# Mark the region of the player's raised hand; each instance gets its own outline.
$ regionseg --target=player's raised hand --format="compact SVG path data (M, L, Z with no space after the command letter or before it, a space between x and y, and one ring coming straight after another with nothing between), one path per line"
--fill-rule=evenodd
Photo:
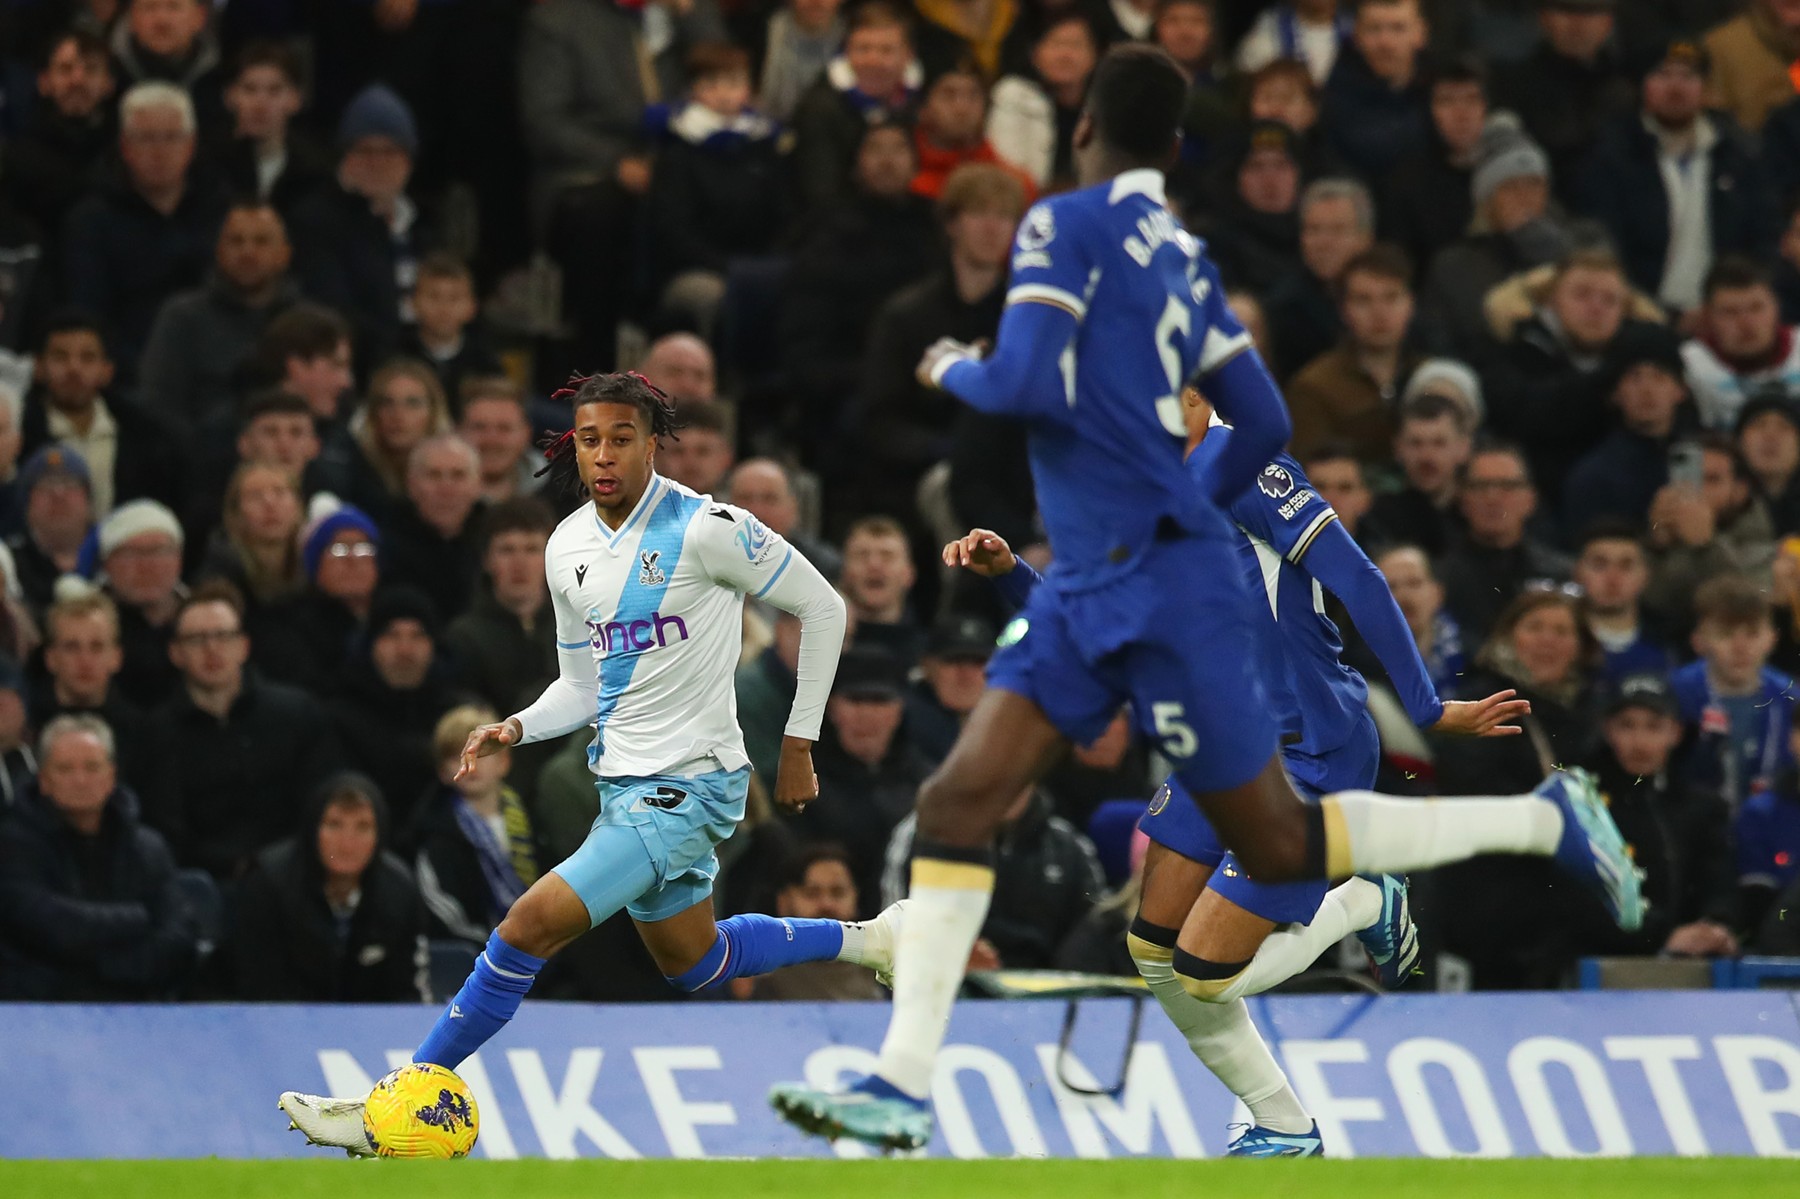
M458 770L452 781L460 781L472 771L477 758L488 756L518 743L523 734L522 728L516 719L510 717L500 723L480 725L471 731L462 752Z
M1523 730L1521 726L1509 723L1528 715L1532 709L1529 701L1515 698L1516 690L1507 689L1477 701L1446 701L1441 719L1431 728L1435 732L1464 736L1491 737L1519 735Z
M784 735L775 784L774 800L780 807L799 813L819 795L819 783L812 762L812 742L799 738Z
M927 387L937 387L938 370L947 368L950 361L970 360L978 357L978 348L949 337L942 337L925 350L916 368L916 377L920 384Z
M991 530L976 528L964 536L946 544L942 552L942 560L946 566L966 568L983 577L996 577L1012 572L1018 561L1007 541Z

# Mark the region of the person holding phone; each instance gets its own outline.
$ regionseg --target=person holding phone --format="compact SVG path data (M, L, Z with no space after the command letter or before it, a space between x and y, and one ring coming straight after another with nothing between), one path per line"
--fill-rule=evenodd
M1646 594L1646 605L1664 618L1665 626L1676 631L1692 627L1691 596L1708 580L1733 572L1765 577L1774 553L1774 529L1767 507L1753 492L1749 472L1729 436L1709 432L1676 442L1669 450L1669 482L1656 493L1649 507L1648 519L1653 561L1652 582Z

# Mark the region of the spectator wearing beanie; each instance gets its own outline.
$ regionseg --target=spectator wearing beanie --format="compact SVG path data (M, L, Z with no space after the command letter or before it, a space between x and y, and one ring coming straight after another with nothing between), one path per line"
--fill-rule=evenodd
M1616 423L1603 439L1571 466L1563 491L1563 529L1572 537L1581 537L1588 528L1604 519L1624 521L1641 530L1653 500L1669 481L1669 451L1674 442L1698 427L1673 341L1640 341L1622 348L1609 362L1603 387L1608 405L1616 414Z
M252 645L253 662L269 677L298 686L321 698L335 692L342 683L352 648L365 622L380 579L379 553L380 535L374 522L358 508L341 504L313 517L301 532L301 564L306 583L299 596L276 609L271 625Z
M51 603L57 578L77 570L83 546L93 529L91 477L86 461L80 454L54 443L34 451L20 469L17 489L24 528L7 541L26 605L40 615Z
M1230 164L1220 180L1222 194L1201 226L1227 284L1263 294L1300 268L1299 237L1300 168L1296 135L1287 125L1274 121L1254 123L1240 154Z
M1465 360L1481 360L1493 353L1493 339L1483 305L1489 293L1511 277L1561 258L1574 245L1572 237L1550 210L1550 160L1510 113L1492 115L1485 125L1470 184L1475 213L1467 235L1439 253L1427 274L1420 307L1426 318L1422 332L1431 350Z
M397 848L409 853L415 848L415 820L421 802L436 787L437 769L432 735L442 714L470 698L455 687L450 665L442 651L437 612L430 598L410 587L387 587L371 603L368 620L331 707L348 764L373 778L384 794L393 796Z
M148 819L168 839L181 866L204 869L223 884L242 875L259 852L297 831L306 794L331 770L335 757L327 720L318 702L299 689L261 679L247 667L252 647L244 631L242 597L226 582L203 583L184 599L173 624L170 653L182 679L170 699L151 713L146 730L157 757L142 785Z
M1617 119L1588 159L1581 184L1582 210L1605 225L1634 285L1651 294L1672 311L1685 313L1699 306L1707 273L1718 256L1737 253L1765 259L1772 254L1776 234L1774 204L1753 146L1732 121L1704 110L1703 89L1710 66L1704 50L1688 40L1670 42L1642 80L1642 109Z
M118 684L127 698L147 709L159 704L172 693L178 677L168 653L173 623L186 591L181 579L184 533L173 511L153 500L134 500L116 509L97 528L96 552L99 578L119 609L124 661Z
M335 182L294 208L291 230L298 281L307 296L336 310L351 321L362 361L378 361L396 347L420 257L435 246L435 238L417 203L407 191L420 146L413 114L399 95L379 83L360 92L345 110L338 127L339 158Z
M1768 508L1777 536L1784 537L1800 532L1800 413L1789 390L1775 385L1754 396L1741 411L1736 428L1737 448L1748 470L1754 491Z

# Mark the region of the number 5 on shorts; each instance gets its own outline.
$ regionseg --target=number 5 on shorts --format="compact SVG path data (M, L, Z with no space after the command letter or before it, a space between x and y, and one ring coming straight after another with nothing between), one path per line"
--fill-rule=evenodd
M1185 720L1184 704L1176 702L1165 702L1152 704L1152 719L1156 734L1161 739L1163 752L1172 758L1184 760L1192 756L1198 748L1198 741L1195 733Z

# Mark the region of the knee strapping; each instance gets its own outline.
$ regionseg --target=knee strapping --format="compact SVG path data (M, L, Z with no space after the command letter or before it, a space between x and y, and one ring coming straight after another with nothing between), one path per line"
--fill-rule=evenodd
M1234 963L1216 963L1202 959L1177 948L1173 954L1173 969L1186 993L1203 1002L1215 1004L1228 1004L1242 997L1247 989L1250 960Z
M1127 937L1128 951L1142 974L1147 964L1167 966L1172 962L1178 934L1177 930L1149 923L1140 916L1134 919Z

